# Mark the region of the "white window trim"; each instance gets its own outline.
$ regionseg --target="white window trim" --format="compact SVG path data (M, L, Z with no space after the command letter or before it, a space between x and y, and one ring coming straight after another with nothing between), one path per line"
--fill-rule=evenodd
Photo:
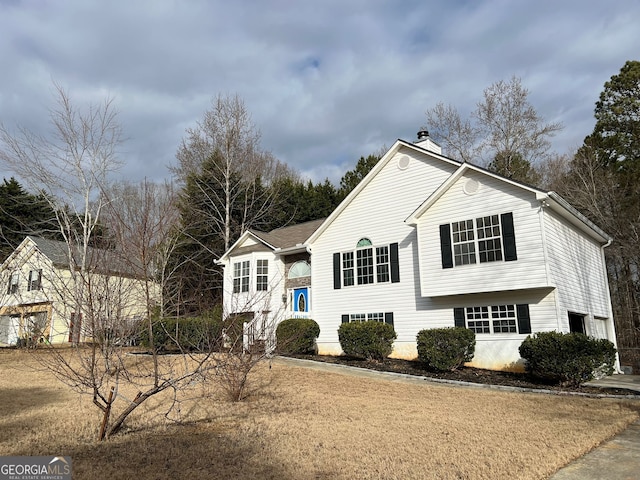
M505 257L503 233L501 217L498 213L493 215L489 215L456 221L450 223L451 239L451 245L453 257L453 262L455 267L461 267L465 265L473 265L481 263L503 262ZM485 249L481 251L480 246L480 242L491 241L500 241L499 259L481 261L481 255L490 251L493 252L498 251L493 249L489 250ZM466 239L465 241L455 240L454 225L471 222L473 227L472 231L474 239L470 240ZM485 227L478 227L478 220L489 218L493 222L494 217L498 220L496 225L499 231L498 235L486 236L481 237L480 233ZM461 246L464 245L473 245L473 252L469 253L456 253L456 246ZM458 260L462 255L473 256L473 261L466 263L458 263Z
M488 305L464 307L465 319L465 324L467 328L473 331L478 335L510 335L519 334L517 311L517 306L514 304L503 304L501 305ZM495 330L494 322L503 320L512 321L515 331L503 332ZM471 325L471 322L483 322L487 321L489 326ZM488 327L489 331L477 331L479 328L483 330Z
M385 244L381 245L367 245L351 250L341 252L340 257L341 276L342 286L343 288L351 287L384 283L391 283L391 244ZM358 267L358 253L366 250L371 250L371 265L366 267ZM359 268L371 268L372 282L361 283L358 278L364 278L364 275L359 275ZM377 251L386 247L386 262L377 262L381 256ZM386 280L379 281L381 274L379 267L386 267ZM351 267L345 267L345 255L351 255ZM347 278L351 278L353 283L347 284ZM344 273L348 271L352 272L352 276L349 276Z

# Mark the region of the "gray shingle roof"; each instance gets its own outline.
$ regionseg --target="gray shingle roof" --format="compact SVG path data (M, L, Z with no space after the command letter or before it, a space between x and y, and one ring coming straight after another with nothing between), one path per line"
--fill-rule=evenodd
M281 228L275 229L269 232L262 232L255 230L250 230L250 232L270 245L274 247L283 249L295 246L299 244L303 244L319 226L323 223L325 218L320 219Z
M141 269L118 252L89 247L87 260L89 264L89 268L96 273L111 274L115 274L123 276L136 277L140 276ZM69 264L68 245L64 242L46 239L40 237L28 236L36 245L39 251L50 259L55 266L63 268L69 268ZM80 253L77 249L74 253L74 260L79 263L80 259Z

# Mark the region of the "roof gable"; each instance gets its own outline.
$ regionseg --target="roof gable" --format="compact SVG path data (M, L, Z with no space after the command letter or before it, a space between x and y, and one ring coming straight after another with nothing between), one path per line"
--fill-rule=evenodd
M325 218L279 228L266 232L251 229L244 232L236 242L220 257L219 263L236 254L241 254L250 253L256 251L279 251L306 245L307 240L310 236L325 220Z
M458 166L462 163L412 143L399 139L394 144L381 158L373 168L347 196L338 206L318 229L313 233L309 239L309 243L313 243L331 224L380 172L402 148L406 148L431 157L441 161L450 165Z
M448 179L425 200L405 221L409 225L415 226L420 218L454 185L468 172L472 171L531 193L539 201L544 202L544 206L550 207L564 218L590 236L603 243L609 242L612 238L579 212L555 192L547 192L523 183L505 177L472 164L463 163Z

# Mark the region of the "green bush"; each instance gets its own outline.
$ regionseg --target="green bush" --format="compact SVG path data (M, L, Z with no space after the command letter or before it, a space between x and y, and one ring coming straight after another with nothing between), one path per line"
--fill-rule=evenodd
M362 322L342 323L338 330L339 341L342 349L346 355L363 358L370 360L382 360L391 354L393 347L393 343L397 336L392 325L375 321Z
M417 348L419 360L424 363L430 368L442 371L449 371L456 370L465 363L472 360L475 352L476 339L474 331L460 327L453 327L451 328L427 329L418 332L417 337Z
M613 374L616 350L612 342L604 339L595 339L579 333L540 332L529 336L523 341L519 348L520 356L526 360L526 369L533 376L564 385L577 386L598 376Z
M315 341L319 335L320 331L319 325L313 319L297 318L291 318L282 321L278 325L276 331L277 348L279 353L284 354L300 354L315 353L316 346Z
M152 320L153 340L153 347L156 352L189 351L208 351L220 349L222 338L222 321L219 309L214 309L197 317L187 318L176 318L170 317ZM142 321L139 337L141 345L147 348L151 348L148 324Z

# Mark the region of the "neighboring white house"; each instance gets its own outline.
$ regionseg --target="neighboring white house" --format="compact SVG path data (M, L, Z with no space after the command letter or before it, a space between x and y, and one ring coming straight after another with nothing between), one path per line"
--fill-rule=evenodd
M391 356L410 359L417 357L416 336L421 329L464 326L476 332L476 353L471 365L483 368L520 370L524 367L517 348L529 333L541 331L579 332L616 342L603 250L612 239L557 195L515 182L470 164L457 162L441 155L439 147L422 132L416 144L398 140L347 198L294 249L308 253L313 263L308 291L313 293L311 317L320 324L319 353L341 354L337 331L342 322L374 320L392 323L398 336ZM238 304L247 306L246 311L253 311L250 303L270 304L269 312L295 307L295 290L282 283L292 269L281 258L289 250L273 245L268 252L275 268L273 281L256 297L250 287L240 302L233 285L257 282L258 259L268 251L241 253L237 244L222 257L225 268L225 304L228 312L235 312ZM239 242L245 247L265 245L265 233L245 233Z
M15 345L20 338L35 341L57 343L90 341L96 334L109 334L128 335L136 322L145 316L147 311L147 295L146 288L150 286L151 297L155 299L157 295L157 286L146 282L133 272L133 267L114 252L90 248L87 260L89 266L83 274L77 267L70 269L69 250L67 243L28 236L0 266L0 345ZM80 292L84 301L79 302ZM76 250L74 258L79 257Z

